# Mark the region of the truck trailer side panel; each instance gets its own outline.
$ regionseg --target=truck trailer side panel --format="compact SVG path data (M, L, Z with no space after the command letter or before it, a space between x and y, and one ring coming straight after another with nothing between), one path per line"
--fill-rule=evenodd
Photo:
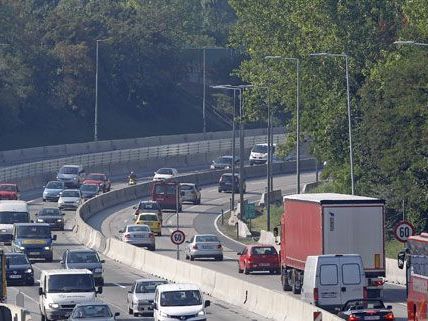
M376 275L383 274L385 269L383 219L383 206L371 204L367 205L361 204L353 204L349 205L323 205L324 227L323 235L324 243L324 254L359 254L362 258L366 273L376 273Z
M323 250L322 214L322 209L320 204L301 201L286 201L284 204L284 212L281 233L285 233L281 238L283 243L285 239L285 244L281 244L281 261L283 265L294 267L303 271L307 256L314 255L319 255L323 254Z

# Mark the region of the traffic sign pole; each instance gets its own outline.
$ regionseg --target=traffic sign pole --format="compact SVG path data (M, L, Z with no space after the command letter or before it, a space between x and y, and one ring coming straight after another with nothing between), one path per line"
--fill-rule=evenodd
M176 184L176 224L177 222L176 229L178 232L179 228L179 184ZM176 259L179 260L180 260L180 244L177 244L176 255ZM205 128L204 129L205 131Z

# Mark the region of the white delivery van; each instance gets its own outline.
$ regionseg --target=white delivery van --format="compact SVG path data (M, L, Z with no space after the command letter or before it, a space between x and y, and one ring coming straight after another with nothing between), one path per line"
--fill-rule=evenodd
M13 223L30 223L30 214L27 202L19 200L2 200L0 203L0 242L7 244L11 244L13 233Z
M302 299L309 303L320 307L329 311L335 311L349 300L366 298L367 284L362 260L360 255L354 254L346 254L340 255L328 254L330 255L308 256L305 265L303 285L301 293Z
M76 304L89 301L94 301L97 293L102 293L102 286L95 290L95 283L92 272L86 269L71 269L67 270L41 270L39 293L39 304L42 321L52 320L67 319L70 315Z
M267 162L268 152L268 146L267 142L262 144L255 144L252 149L249 157L249 161L250 165L259 164L264 164ZM272 155L274 155L276 150L276 144L273 144L272 149Z
M204 300L201 292L198 286L191 284L164 284L156 286L153 308L155 321L163 321L175 319L180 320L206 321L207 319L205 308L211 305L209 300Z

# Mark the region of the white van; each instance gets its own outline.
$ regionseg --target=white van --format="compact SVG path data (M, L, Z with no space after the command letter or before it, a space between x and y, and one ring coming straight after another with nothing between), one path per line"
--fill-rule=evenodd
M155 321L177 320L206 321L207 319L205 308L211 305L209 300L204 300L201 292L198 286L191 284L164 284L162 285L158 285L156 288L153 306L154 316ZM189 316L193 316L190 319Z
M13 233L13 223L30 223L30 214L29 210L28 205L25 201L17 200L2 200L0 203L0 242L7 244L11 244Z
M333 255L308 256L305 265L303 285L301 293L301 296L304 301L330 311L336 310L349 300L354 299L361 299L366 297L367 285L362 259L360 255L353 254Z
M95 283L92 272L86 269L71 269L67 270L41 270L39 293L39 305L41 313L41 321L67 319L71 313L76 304L89 301L94 301L97 293L102 293L102 288L95 289Z
M255 144L252 149L249 157L249 161L250 165L259 164L264 164L267 162L268 152L268 145L267 143L264 143L260 144ZM273 144L272 149L272 153L274 156L276 148L276 144Z

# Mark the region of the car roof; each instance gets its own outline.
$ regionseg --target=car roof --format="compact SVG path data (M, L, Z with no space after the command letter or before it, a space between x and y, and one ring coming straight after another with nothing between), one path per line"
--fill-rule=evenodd
M153 212L141 212L143 213L139 213L139 215L152 215L157 217L157 214Z
M14 225L18 227L19 226L45 226L49 227L50 225L47 223L15 223Z
M197 285L189 283L179 283L173 284L170 283L166 284L160 285L157 287L158 291L164 292L167 291L171 291L190 290L196 290L200 291L199 287Z
M99 305L100 306L108 306L110 308L109 304L106 303L102 301L86 301L88 302L84 302L76 304L76 307L87 306Z
M245 246L248 248L263 247L275 247L271 244L249 244Z
M95 250L86 248L79 248L77 249L67 249L68 252L89 252L98 253Z
M232 176L232 173L225 173L223 174L221 175L223 176ZM236 174L234 175L239 177L239 174L238 173L234 173Z
M159 278L141 278L134 281L137 283L147 282L160 281L167 282L169 281Z
M17 184L15 183L0 183L1 186L7 185L8 186L17 186Z
M149 200L141 200L139 203L139 204L144 203L153 203L154 205L154 203L158 204L158 202L157 201Z
M93 175L107 175L104 173L97 173L93 172L91 173L90 173L86 176Z
M194 183L180 183L180 185L196 186L196 184Z
M42 270L42 273L44 273L47 275L55 275L74 274L87 274L91 275L93 273L87 269L53 269L51 270Z
M63 190L63 192L70 191L75 191L80 192L80 190L78 189L67 189Z
M150 229L150 227L148 225L144 224L128 224L127 226L126 224L126 228L133 227L146 227Z
M0 211L13 211L17 212L26 211L28 210L28 206L27 202L20 200L0 200Z

